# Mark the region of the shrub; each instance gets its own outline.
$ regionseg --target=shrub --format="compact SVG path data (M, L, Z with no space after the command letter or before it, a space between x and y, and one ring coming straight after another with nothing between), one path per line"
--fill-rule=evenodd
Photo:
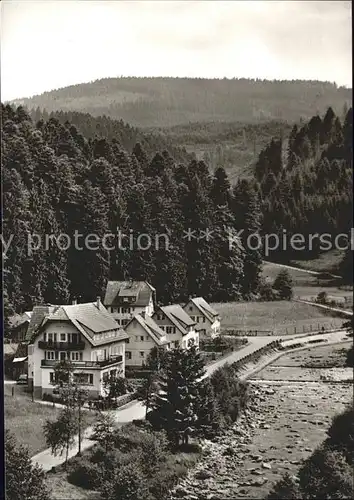
M229 423L234 422L238 417L241 411L246 407L248 400L248 387L247 383L239 381L237 374L237 371L233 365L225 365L214 372L210 379L216 399L218 408L228 424Z
M327 433L329 437L328 441L328 445L338 450L342 450L345 455L348 462L352 465L354 462L353 455L354 451L354 408L353 405L340 414L333 418L332 424Z
M86 457L77 457L70 462L70 471L68 475L68 481L73 484L80 487L87 489L97 489L100 485L102 479L103 473L101 466L97 463L93 463Z
M45 482L45 475L42 469L37 466L33 466L27 448L18 445L14 437L6 430L5 443L5 457L6 469L5 473L6 489L6 499L11 500L25 499L30 500L49 500L49 494Z
M323 291L321 292L319 292L318 296L317 294L316 302L320 304L324 304L324 305L328 303L328 296L327 292ZM332 302L334 302L333 300Z
M345 455L341 452L322 445L305 461L298 474L300 488L305 498L318 499L349 499L353 498L353 481L352 468L346 460Z
M285 269L279 272L273 284L273 289L278 292L280 299L285 300L291 300L293 293L293 282L291 277L288 271Z
M140 445L140 461L144 470L148 476L152 476L157 470L159 465L165 457L168 447L168 443L167 438L164 432L158 432L148 433L144 432Z
M352 345L349 349L347 353L346 362L346 366L353 367L354 365L354 346Z
M266 498L268 500L300 500L303 498L300 493L300 490L298 485L292 477L287 473L286 473L283 478L276 483Z
M264 282L260 284L259 289L259 300L262 301L275 301L279 299L279 295L277 291L273 289L271 284L267 282Z
M112 478L108 480L104 480L100 490L102 495L105 500L130 500L146 500L148 496L148 490L143 472L136 463L133 462L129 464L116 469L115 470Z

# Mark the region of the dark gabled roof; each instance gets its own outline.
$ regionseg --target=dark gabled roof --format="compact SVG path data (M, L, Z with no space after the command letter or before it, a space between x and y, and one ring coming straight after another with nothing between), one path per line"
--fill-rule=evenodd
M200 312L204 315L213 323L215 319L215 318L220 315L206 302L204 298L200 297L194 297L196 298L191 298L190 301L198 308Z
M184 334L188 333L187 327L193 326L197 323L192 320L190 316L184 311L180 305L171 305L165 306L160 307L161 310L174 325Z
M167 343L166 334L159 326L151 317L146 315L144 317L140 314L136 314L131 320L125 328L130 324L136 320L141 326L159 346Z
M107 284L105 296L104 301L103 300L105 306L109 306L113 305L122 304L122 297L135 297L136 301L134 302L134 306L146 306L149 304L152 293L156 291L148 282L144 281L109 281Z

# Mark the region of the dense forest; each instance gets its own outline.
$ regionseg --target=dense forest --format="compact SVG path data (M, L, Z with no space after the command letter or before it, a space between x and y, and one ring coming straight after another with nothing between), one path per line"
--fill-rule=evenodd
M47 121L51 118L54 118L64 125L67 124L75 126L82 135L87 139L92 139L98 136L103 137L109 141L117 140L120 144L128 153L132 153L134 146L138 141L150 159L158 150L165 150L169 152L176 161L190 161L195 155L188 154L182 144L176 141L174 136L153 131L143 130L130 125L122 120L115 120L105 116L94 117L88 113L82 113L74 111L53 111L48 113L46 109L41 110L38 106L36 109L27 109L34 124L41 120Z
M342 123L331 107L322 119L317 115L301 128L294 124L285 149L283 140L274 139L260 154L255 167L255 177L259 186L262 200L263 227L261 232L282 234L284 229L289 235L299 233L304 235L328 233L334 237L341 232L349 235L352 224L353 195L352 190L353 183L352 148L352 108L348 111ZM296 254L299 256L299 251L291 252L291 248L282 248L272 254L279 259L288 259ZM307 257L317 257L320 250L320 240L316 238L313 242L313 251L309 248L304 252ZM322 245L322 250L329 249ZM338 242L343 246L343 241Z
M206 162L193 158L172 145L171 138L147 136L123 123L78 113L59 113L33 121L25 109L2 105L3 229L4 241L10 243L5 255L5 312L26 310L39 303L66 303L71 298L87 301L102 296L107 279L148 279L157 289L160 302L166 303L185 300L189 295L201 295L212 302L254 298L259 290L262 252L246 244L250 234L282 233L284 228L290 235L296 233L349 233L351 227L352 193L352 108L341 120L330 107L322 119L318 114L302 126L294 125L287 140L274 138L260 153L252 174L231 184L224 167L220 166L212 174ZM118 229L128 237L120 247L115 239L111 250L99 244L96 250L74 246L75 234L99 236L100 243L105 234L117 235ZM70 236L71 245L64 251L55 238L45 242L45 235ZM32 253L28 251L29 235L41 235L41 244ZM139 249L139 237L144 232L153 240L151 249ZM293 256L291 250L282 248L270 256L285 261ZM352 265L351 253L347 252L342 273L348 275ZM301 252L304 257L316 257L321 249L315 243L313 250ZM156 235L168 235L168 245L163 237L156 248ZM146 237L140 246L146 247Z
M257 123L271 120L297 122L302 118L307 120L317 113L323 114L330 105L337 114L342 113L343 107L352 103L351 90L327 82L294 80L290 81L275 81L244 79L151 78L122 77L103 79L88 83L75 85L47 92L35 97L15 100L13 104L33 108L45 109L49 112L57 110L82 112L97 116L105 115L112 118L125 121L135 126L146 127L163 127L196 122L228 122Z
M228 244L236 234L236 227L259 231L261 222L258 197L252 183L245 181L237 184L234 197L225 171L221 168L212 176L203 160L177 163L167 151L156 152L150 160L139 142L129 154L116 139L108 140L101 137L86 139L71 123L62 124L54 118L34 124L22 106L16 109L2 105L3 228L4 240L11 243L5 254L4 271L5 281L5 315L12 310L26 310L41 302L64 303L75 296L82 301L94 300L97 295L102 296L107 279L147 279L156 287L161 303L182 300L193 294L203 295L208 300L220 301L250 297L257 290L261 261L260 252L245 250L240 243ZM100 245L97 251L72 245L65 250L52 239L46 244L44 235L69 235L72 243L76 234L104 236L109 233L116 234L118 227L124 234L132 235L133 244L125 242L123 246L109 250ZM153 239L155 235L169 234L169 244L144 250L138 250L138 236L145 232ZM35 234L42 236L42 244L29 253L28 239ZM196 232L189 238L186 233L190 229Z

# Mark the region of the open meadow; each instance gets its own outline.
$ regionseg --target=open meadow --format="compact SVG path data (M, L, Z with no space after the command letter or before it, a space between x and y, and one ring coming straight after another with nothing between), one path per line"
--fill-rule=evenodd
M292 334L320 330L323 326L326 330L335 327L339 327L344 323L344 319L332 317L329 312L304 303L288 301L275 301L273 302L242 302L220 303L213 304L213 306L220 314L222 319L221 324L222 329L251 330L257 330L264 331L271 330L276 334Z
M351 308L353 304L353 289L349 286L342 286L337 283L335 279L324 279L317 275L309 273L304 270L298 269L286 268L293 281L293 285L294 298L303 300L314 301L320 292L326 292L329 300L333 300L343 305L347 308ZM286 267L276 264L267 262L263 264L262 276L272 282L273 282L280 271Z

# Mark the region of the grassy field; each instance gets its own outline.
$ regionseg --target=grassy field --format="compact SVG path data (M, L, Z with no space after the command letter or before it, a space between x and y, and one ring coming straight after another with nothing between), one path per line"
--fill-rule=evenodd
M50 405L44 405L40 403L31 401L30 396L23 391L19 386L15 386L15 394L13 398L11 395L11 385L5 384L4 407L5 429L13 433L20 444L28 446L31 456L32 456L47 448L43 432L43 426L46 420L50 419L54 420L58 415L61 410ZM86 413L87 426L94 421L96 417L94 413Z
M29 398L25 398L21 396L16 396L12 397L5 394L4 401L5 429L11 431L15 436L19 443L28 446L31 456L45 449L46 445L43 433L43 425L47 419L55 419L59 413L59 409L33 402Z
M329 300L334 300L345 305L350 308L353 304L353 296L352 287L339 287L335 280L328 280L320 279L315 275L308 273L304 270L287 269L292 278L294 285L294 298L305 300L310 300L314 301L319 293L324 291L327 293ZM270 263L265 263L263 266L263 270L262 275L272 281L275 279L282 267L276 264Z
M329 251L322 254L316 259L310 260L291 260L290 265L301 268L319 272L328 272L338 274L338 268L344 256L344 251L336 249Z
M296 326L296 333L306 332L324 327L329 329L332 326L341 326L345 320L329 316L327 312L311 305L288 301L276 301L274 302L238 302L213 304L213 307L220 313L222 320L222 328L231 328L243 330L272 330L278 334L293 334Z

